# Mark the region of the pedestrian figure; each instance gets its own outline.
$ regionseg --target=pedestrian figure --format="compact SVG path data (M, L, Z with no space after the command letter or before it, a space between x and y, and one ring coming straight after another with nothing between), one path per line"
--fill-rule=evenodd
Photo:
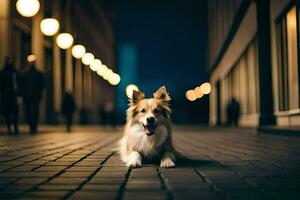
M72 95L70 93L66 92L63 99L62 103L62 107L61 109L66 121L66 128L67 132L69 132L71 131L71 127L73 123L73 115L76 108L74 99Z
M26 120L30 128L30 133L35 134L33 133L37 133L38 120L39 116L39 104L42 98L42 93L45 87L45 81L42 73L38 71L35 65L36 57L33 55L27 56L27 60L29 64L29 68L23 75L21 81L21 93L23 97L23 101L25 109L25 114Z
M7 131L9 134L12 133L12 127L13 125L15 135L19 133L18 128L18 103L19 81L19 75L17 71L14 66L14 62L12 58L8 57L6 57L5 61L5 65L3 69L0 73L0 92L1 112L5 118L7 127Z
M228 125L232 125L237 126L238 124L240 113L240 105L238 101L233 97L230 101L227 107L227 111Z

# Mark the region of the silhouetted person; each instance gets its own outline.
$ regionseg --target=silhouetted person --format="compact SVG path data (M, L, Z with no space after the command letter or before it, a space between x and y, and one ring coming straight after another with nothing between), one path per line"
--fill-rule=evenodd
M21 93L23 97L24 106L25 110L25 114L26 120L30 128L30 133L37 133L38 120L39 116L39 104L42 98L42 93L45 87L45 82L43 74L36 69L35 63L36 59L31 55L33 57L28 56L29 68L23 75L21 81Z
M6 121L7 129L8 133L12 133L12 124L14 128L14 133L17 134L19 133L18 128L18 103L19 79L19 75L14 66L14 63L12 58L8 57L5 60L5 65L3 69L0 73L0 92L1 112L4 116Z
M66 122L66 128L69 133L71 131L71 127L73 122L73 115L76 108L75 103L73 96L69 93L65 93L62 103L62 114L64 115Z
M240 105L238 101L234 98L232 98L229 103L227 107L227 111L228 125L232 125L237 126L238 124L240 112Z

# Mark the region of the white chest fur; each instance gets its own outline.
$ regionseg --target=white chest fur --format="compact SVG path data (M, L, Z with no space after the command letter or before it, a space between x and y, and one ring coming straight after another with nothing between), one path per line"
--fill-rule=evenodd
M151 136L147 136L145 132L143 127L139 124L137 123L132 125L126 130L128 139L131 143L133 145L133 149L138 152L145 156L147 156L151 157L157 155L159 152L160 148L167 138L168 134L167 128L166 127L162 125L158 125L155 132L156 133Z

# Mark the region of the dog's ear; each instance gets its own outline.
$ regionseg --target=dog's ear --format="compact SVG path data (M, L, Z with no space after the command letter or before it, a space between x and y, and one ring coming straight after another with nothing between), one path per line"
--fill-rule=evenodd
M133 103L134 104L145 98L145 94L143 92L139 91L133 90L132 97L133 98L129 99L130 103Z
M171 99L167 91L165 86L160 87L154 94L153 92L153 97L156 99L158 99L165 102L169 102Z

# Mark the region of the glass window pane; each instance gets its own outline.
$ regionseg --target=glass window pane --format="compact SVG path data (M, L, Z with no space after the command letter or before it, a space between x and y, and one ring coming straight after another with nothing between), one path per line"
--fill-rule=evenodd
M297 56L297 26L296 11L296 7L294 6L287 14L286 18L287 34L287 40L288 60L288 72L289 78L288 85L289 83L290 105L290 109L295 109L299 107L298 102L299 95L298 90L298 71L297 67L298 63Z

